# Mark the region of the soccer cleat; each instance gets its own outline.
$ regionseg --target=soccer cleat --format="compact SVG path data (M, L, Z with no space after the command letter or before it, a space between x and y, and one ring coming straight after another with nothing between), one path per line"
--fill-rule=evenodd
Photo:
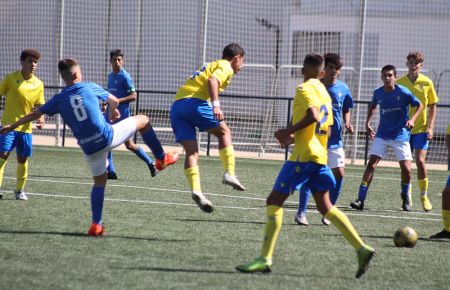
M355 201L350 203L350 206L354 209L362 211L364 208L364 201L361 201L357 199Z
M155 163L153 162L149 164L148 165L149 169L152 177L155 177L157 175L158 171L156 168Z
M222 183L229 185L231 185L235 190L244 191L245 189L245 188L240 182L237 178L236 176L231 175L227 172L225 172L223 176Z
M450 232L445 230L445 229L443 230L442 231L435 234L431 236L430 235L430 239L450 239Z
M107 179L112 180L117 180L118 178L116 173L114 172L108 172L107 175Z
M374 249L367 245L363 245L357 252L358 258L358 269L355 276L356 278L360 278L367 270L369 266L369 264L375 253Z
M271 271L271 263L268 261L263 257L259 257L254 260L246 264L236 266L236 270L243 273L256 273L254 272L270 273Z
M305 213L301 213L299 214L297 213L294 218L294 220L298 225L305 226L309 226L309 224L307 220L306 215Z
M155 166L158 171L162 171L163 170L170 165L175 164L179 157L179 153L175 152L171 152L173 153L165 153L163 160L159 159L156 160L156 162Z
M402 209L403 211L407 211L407 212L411 211L411 203L409 195L406 198L402 196Z
M104 236L104 226L101 224L92 223L91 226L88 231L87 235L90 236L95 237Z
M421 196L421 201L423 208L424 211L427 212L432 210L432 207L431 203L426 195L425 196Z
M16 200L20 200L27 201L28 199L28 198L24 191L21 190L13 192L15 193L15 196Z
M193 191L192 194L192 198L193 200L201 210L207 213L209 213L213 212L214 209L212 204L201 192L197 192Z
M0 199L4 198L3 197L3 194L0 190Z
M327 219L323 217L321 220L324 225L329 226L331 224L330 220Z

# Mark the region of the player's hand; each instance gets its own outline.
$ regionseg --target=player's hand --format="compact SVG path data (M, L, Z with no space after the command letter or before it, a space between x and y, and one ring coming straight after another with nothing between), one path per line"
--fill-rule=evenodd
M213 112L215 119L218 119L216 120L220 121L224 120L224 116L223 112L222 112L220 107L216 106L217 107L213 107Z
M354 129L351 123L346 123L345 125L347 132L350 132L348 133L352 134L354 133Z
M42 119L40 118L36 120L36 128L40 130L43 129L43 128L45 124L45 122L43 118Z
M434 133L432 128L428 128L427 133L427 140L432 140L433 136L433 132Z
M100 108L102 113L106 112L107 106L107 102L101 102L100 104Z
M109 113L111 122L115 122L116 120L120 119L121 115L119 111L117 110L119 109L115 109L115 110L111 112L111 110Z
M368 133L370 138L373 140L374 140L375 136L376 135L374 131L370 125L366 125L367 133Z
M291 144L294 143L294 136L293 134L289 134L287 130L285 129L280 129L275 132L274 135L278 143L282 148L286 148L287 147Z
M414 127L414 121L412 120L408 120L406 123L406 128L411 129Z
M12 131L14 129L10 126L12 125L6 125L0 128L0 134L3 134L1 135L8 133Z

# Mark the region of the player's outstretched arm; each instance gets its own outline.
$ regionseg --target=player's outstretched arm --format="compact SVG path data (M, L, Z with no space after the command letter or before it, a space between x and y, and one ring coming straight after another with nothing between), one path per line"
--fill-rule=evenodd
M306 112L306 114L304 118L295 124L292 124L288 127L284 129L281 129L275 132L275 137L281 146L285 147L293 143L294 140L293 135L296 131L300 130L312 124L320 121L320 118L318 110L316 107L310 107Z
M0 134L5 134L12 131L19 126L30 122L35 120L43 116L43 113L38 110L35 110L20 119L14 123L9 125L6 125L0 129Z
M45 119L43 114L42 116L37 119L36 124L38 130L39 128L39 130L43 129L43 128L45 124ZM34 107L33 110L37 110L41 105L38 105Z
M114 121L120 118L120 113L117 109L118 106L120 101L119 100L118 98L111 94L109 94L108 97L107 101L109 105L109 117L111 121Z

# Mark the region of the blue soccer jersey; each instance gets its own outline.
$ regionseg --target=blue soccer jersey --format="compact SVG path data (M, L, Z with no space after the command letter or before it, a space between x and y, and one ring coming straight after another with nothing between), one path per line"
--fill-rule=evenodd
M85 154L89 155L99 151L112 142L113 132L111 125L107 123L101 112L99 104L99 99L106 101L110 93L102 88L98 85L93 83L84 83L80 82L66 87L58 94L57 94L49 101L38 109L41 112L50 116L59 113L64 120L71 129L79 144Z
M409 105L415 107L420 105L420 102L407 88L400 85L395 85L394 91L390 92L385 92L383 87L376 89L373 96L371 106L373 107L380 106L380 120L376 135L378 138L400 141L409 141L410 137L410 130L406 128L406 123L409 119L408 114Z
M108 77L108 91L113 95L120 99L126 97L136 90L135 86L129 73L125 69L121 69L119 73L111 72ZM121 115L120 120L115 121L117 122L126 118L130 116L130 108L129 101L125 103L119 103L118 109Z
M333 124L331 127L331 132L328 141L328 148L333 149L339 148L343 147L343 131L341 119L342 112L344 109L348 109L353 108L353 100L352 96L348 87L344 82L337 80L336 83L329 87L327 89L332 101L333 120Z

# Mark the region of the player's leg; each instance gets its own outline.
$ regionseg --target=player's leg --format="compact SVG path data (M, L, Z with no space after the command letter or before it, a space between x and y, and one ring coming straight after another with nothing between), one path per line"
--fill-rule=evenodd
M299 225L308 226L309 224L306 217L307 211L307 206L309 198L311 194L311 190L305 186L304 186L299 189L299 205L297 213L294 218L294 221Z
M428 148L429 142L427 133L412 134L410 140L411 149L414 151L417 168L417 180L419 189L421 196L421 201L424 211L428 211L432 210L432 205L428 198L428 177L426 163L426 156Z
M16 150L17 156L17 165L16 178L17 176L16 183L16 187L14 192L17 200L29 200L24 190L28 175L28 158L32 156L32 133L27 133L17 132L16 140L17 140Z
M113 180L117 180L118 177L117 176L113 159L112 155L112 151L109 151L107 157L107 179Z
M156 176L157 172L154 161L148 156L142 148L134 143L132 139L130 139L124 142L127 149L132 152L139 158L146 163L151 173L152 177Z
M442 215L443 223L444 227L442 231L435 234L430 237L430 238L435 239L450 239L450 176L448 176L446 187L444 189L442 193Z
M207 129L208 132L214 135L218 138L220 159L221 159L224 168L223 183L230 185L236 190L242 191L246 189L245 188L238 179L235 174L235 155L234 150L231 139L231 132L229 128L225 122L221 122L218 127Z
M381 157L376 155L370 155L368 163L363 174L363 177L359 188L358 197L355 201L350 204L351 207L358 210L363 210L366 197L367 197L369 187L372 180L376 168L381 159Z
M405 211L410 211L412 206L411 193L411 174L412 176L411 168L412 158L411 147L409 142L399 141L391 141L391 145L393 149L400 166L401 170L401 187L402 209Z
M15 132L9 132L9 133L1 135L0 136L0 200L3 196L3 195L1 191L2 182L3 182L4 169L11 151L14 149L16 143L15 139Z

